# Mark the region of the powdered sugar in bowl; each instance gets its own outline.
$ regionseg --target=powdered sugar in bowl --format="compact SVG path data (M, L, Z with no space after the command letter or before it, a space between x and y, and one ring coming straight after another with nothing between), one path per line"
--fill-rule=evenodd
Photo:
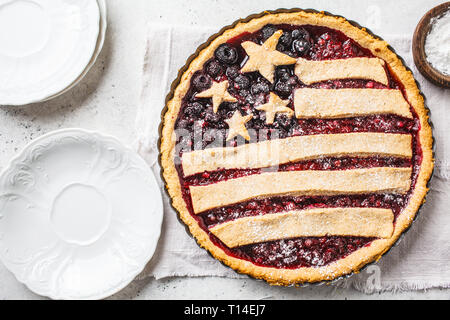
M436 69L440 72L450 77L450 10L438 17L431 19L431 29L426 38L425 43L425 50L427 61Z
M428 80L437 85L443 87L450 87L450 2L446 2L428 11L422 18L418 24L414 33L412 45L413 57L417 68Z

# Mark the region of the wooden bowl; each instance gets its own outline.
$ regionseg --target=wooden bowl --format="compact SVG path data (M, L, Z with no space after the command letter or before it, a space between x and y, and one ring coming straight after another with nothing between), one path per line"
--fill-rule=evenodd
M425 40L431 28L431 24L430 23L433 18L438 17L450 9L450 2L446 2L433 8L426 13L419 22L414 32L412 44L412 49L414 61L416 66L423 76L436 85L449 88L450 86L450 76L445 75L433 67L426 58L425 49Z

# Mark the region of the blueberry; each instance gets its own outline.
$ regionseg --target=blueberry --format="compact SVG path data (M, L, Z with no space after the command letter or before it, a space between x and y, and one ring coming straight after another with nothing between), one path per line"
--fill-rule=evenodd
M282 67L281 68L277 68L276 72L277 78L281 81L288 81L290 79L291 75L289 69Z
M193 85L197 90L202 91L207 89L210 87L211 87L212 82L211 78L207 75L202 73L196 73L193 77Z
M290 32L284 32L280 38L277 45L276 49L283 52L286 51L288 51L292 43L292 37Z
M261 32L262 32L263 41L264 41L271 37L277 30L274 26L270 25L265 25L267 26L263 27Z
M226 69L226 76L230 79L235 79L240 73L240 71L238 67L236 66L231 66Z
M310 34L305 29L301 28L299 29L293 30L291 35L293 39L303 39L307 41L310 41Z
M251 89L251 93L254 95L256 95L260 93L268 93L270 90L270 85L265 81L260 81L253 84L252 83Z
M250 85L250 79L246 76L241 74L234 78L235 85L236 84L239 88L240 89L245 89L249 87Z
M212 77L213 78L215 78L223 73L223 69L220 63L216 60L212 60L208 62L206 66L206 73Z
M309 51L311 46L309 42L303 39L296 39L295 41L294 39L292 46L294 51L300 55L304 55L305 54Z
M275 86L274 90L278 92L280 95L285 96L289 95L290 94L292 90L292 86L285 82L282 82L280 81L276 83Z
M231 65L237 62L238 58L238 54L236 49L227 44L222 44L216 49L215 53L215 57L221 62L228 65Z

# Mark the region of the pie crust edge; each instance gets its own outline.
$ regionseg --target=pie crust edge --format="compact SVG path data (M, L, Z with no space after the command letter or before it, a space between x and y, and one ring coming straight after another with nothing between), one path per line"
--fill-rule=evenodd
M353 24L344 18L326 13L293 9L295 10L272 12L266 11L261 14L248 17L222 29L218 34L214 35L190 57L185 67L181 69L178 77L173 83L162 114L162 122L160 128L160 158L161 172L173 206L199 245L208 250L213 257L240 273L246 274L255 278L264 280L271 284L280 285L291 285L331 280L358 271L367 264L377 260L395 244L403 232L409 228L425 199L428 189L428 182L431 177L434 167L432 130L429 121L428 111L425 106L424 98L420 91L411 71L405 67L401 59L392 51L387 42L372 35L365 29ZM235 258L227 254L210 240L208 233L199 227L196 221L190 214L182 196L180 183L174 161L175 141L174 127L180 110L182 99L189 88L191 77L195 71L201 69L204 63L212 57L216 48L222 43L239 35L244 32L255 32L267 24L284 24L308 24L328 27L341 31L365 48L369 49L373 55L386 61L391 71L403 85L405 90L408 101L413 107L419 118L421 127L418 135L422 150L422 162L415 186L409 202L397 219L392 237L388 239L378 239L373 241L370 246L361 248L344 258L322 267L306 267L295 269L282 269L258 266L249 261Z

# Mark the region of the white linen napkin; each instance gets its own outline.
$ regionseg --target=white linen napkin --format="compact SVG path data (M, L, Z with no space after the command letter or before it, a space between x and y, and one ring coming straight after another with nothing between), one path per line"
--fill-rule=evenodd
M431 111L431 117L434 127L436 167L427 201L413 225L400 242L377 263L371 265L358 274L335 283L339 286L352 286L364 292L391 290L424 289L435 287L450 287L450 139L449 133L450 109L450 90L438 88L423 78L414 66L412 58L410 36L400 35L382 35L405 60L407 65L412 69L427 99L427 104ZM136 120L136 147L138 151L152 167L159 181L164 200L164 220L162 233L156 254L140 277L152 276L159 278L174 276L200 276L243 277L215 260L204 250L198 247L194 239L188 235L183 225L178 221L176 213L171 207L160 176L160 168L157 160L158 154L157 145L160 114L164 104L165 97L180 68L201 43L205 42L216 30L183 26L163 26L150 24L148 30L147 50L143 64L143 80L142 97Z

